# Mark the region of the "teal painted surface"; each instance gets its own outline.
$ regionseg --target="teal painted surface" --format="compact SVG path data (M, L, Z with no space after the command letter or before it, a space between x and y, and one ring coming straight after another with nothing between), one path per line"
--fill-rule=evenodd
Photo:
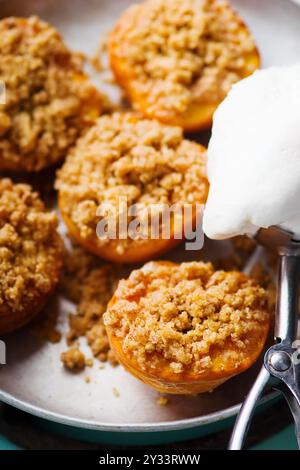
M0 451L7 450L20 450L20 447L17 446L11 442L5 437L0 435Z
M260 444L254 447L253 449L258 450L297 450L297 445L295 437L294 430L292 425L287 428L281 432L264 441ZM0 435L0 450L19 450L20 448L14 444L9 441L6 437Z
M146 445L165 444L173 442L178 442L186 440L195 439L202 436L211 434L233 426L235 417L219 421L212 424L191 429L175 431L163 432L138 433L104 432L77 428L59 424L38 418L32 416L32 420L36 422L36 425L60 435L87 442L97 442L109 445ZM291 425L283 431L269 438L253 448L256 450L297 450L297 444L294 431L294 427ZM15 445L6 438L0 434L0 450L16 450L20 448ZM272 400L272 401L259 406L257 412L265 410L279 398Z
M258 450L298 450L297 443L294 430L294 426L290 425L289 427L274 436L271 437L253 448L253 449Z
M233 425L233 418L204 426L183 430L157 432L106 432L94 430L83 429L55 423L37 418L34 418L37 424L49 431L81 441L111 445L116 445L139 446L164 444L195 439L204 435L212 434Z

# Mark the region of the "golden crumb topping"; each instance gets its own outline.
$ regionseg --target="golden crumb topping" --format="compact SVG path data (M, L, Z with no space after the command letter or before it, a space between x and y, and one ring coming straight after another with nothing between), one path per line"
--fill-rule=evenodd
M208 183L206 176L206 150L198 144L184 139L182 131L179 127L165 126L156 121L145 119L139 119L136 115L128 113L122 114L116 113L110 116L102 116L97 122L76 145L59 172L56 187L59 189L63 212L75 223L83 239L95 238L97 223L100 219L100 214L97 218L97 210L103 203L112 205L118 218L121 198L126 198L128 207L137 205L141 215L144 208L156 204L164 206L204 203L207 197ZM107 243L109 238L98 238L98 244ZM130 240L119 240L120 244L130 242Z
M35 17L25 18L10 17L0 21L0 80L4 82L6 87L6 103L0 105L0 167L11 169L20 169L30 171L35 171L55 163L64 157L68 149L87 126L91 125L100 113L103 98L83 73L83 59L70 51L55 28Z
M56 230L58 222L56 215L45 211L44 206L37 193L32 192L31 187L24 184L14 184L8 179L1 179L0 184L0 315L4 313L22 311L30 306L34 307L37 300L51 292L57 283L62 262L62 242Z
M141 4L130 7L118 23L111 36L111 44L113 59L118 61L126 67L133 81L131 85L135 93L151 98L147 100L149 114L154 115L162 119L170 114L184 113L191 102L210 103L218 103L223 99L235 82L253 72L256 66L249 58L257 53L254 40L240 18L233 10L228 2L223 0L147 0Z
M143 370L158 367L162 359L168 362L173 373L182 374L186 369L196 374L213 368L211 354L219 349L221 354L233 354L237 366L249 353L248 348L252 346L254 341L264 338L269 319L268 297L266 291L241 272L215 271L211 263L189 262L178 265L164 262L150 262L140 269L132 272L128 279L120 281L113 300L104 316L105 324L110 328L114 335L122 341L122 348L126 354L133 356Z

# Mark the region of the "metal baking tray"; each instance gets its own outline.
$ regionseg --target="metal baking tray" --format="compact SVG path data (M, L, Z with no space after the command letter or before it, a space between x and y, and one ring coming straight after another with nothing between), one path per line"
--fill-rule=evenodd
M101 435L115 433L121 436L119 441L125 443L124 433L157 433L198 429L204 430L206 426L219 423L236 414L261 365L260 360L248 371L230 380L213 392L191 397L171 396L168 406L159 406L156 401L159 394L129 375L121 366L114 368L106 364L103 370L99 370L99 363L95 361L94 366L85 372L76 375L66 372L59 361L60 353L67 348L64 340L57 344L44 343L31 335L30 326L4 338L7 346L7 364L0 366L0 400L39 417L73 427L101 431ZM96 52L100 38L105 36L123 11L131 4L132 0L26 0L0 0L0 16L25 16L36 14L53 24L60 30L68 44L74 49L92 55ZM263 66L291 64L300 60L300 7L286 0L231 0L233 4L247 22L254 34L261 53ZM180 250L170 253L168 259L211 259L228 253L229 247L227 242L208 242L202 252L188 252L188 258ZM61 297L60 302L60 328L66 328L66 316L74 307ZM118 94L111 86L106 89L115 100ZM274 398L274 393L269 391L264 398L265 403ZM198 135L199 142L203 142L207 135ZM86 384L84 375L90 376L91 382ZM101 87L98 77L93 76L95 83ZM113 393L114 388L120 392L119 396ZM83 340L82 349L86 347Z

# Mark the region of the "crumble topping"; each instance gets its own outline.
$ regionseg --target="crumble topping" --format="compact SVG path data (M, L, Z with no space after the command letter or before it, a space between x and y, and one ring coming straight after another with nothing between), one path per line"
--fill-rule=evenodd
M94 238L100 246L109 242L109 237L96 238L96 226L101 217L96 215L98 207L103 203L110 203L119 217L118 206L121 197L127 197L128 207L138 203L141 217L144 209L153 204L164 204L170 206L176 203L181 207L185 204L204 204L207 198L208 184L206 173L206 150L198 144L184 139L182 130L178 127L167 126L153 120L141 119L135 114L127 113L114 113L113 115L100 117L97 122L77 144L58 173L57 188L63 201L63 211L76 225L83 239ZM127 240L117 239L120 251L133 240L127 238ZM145 242L142 238L133 241Z
M1 179L0 184L0 314L4 311L18 312L30 307L36 300L50 293L59 280L59 275L62 262L62 242L57 232L58 219L54 213L46 212L44 206L37 193L33 192L30 186L23 184L15 184L9 179Z
M147 0L141 4L130 7L118 23L111 36L112 56L126 65L132 80L132 88L142 96L148 97L147 103L150 114L163 118L167 116L185 112L191 102L208 103L218 103L224 98L234 83L252 73L256 68L253 63L247 62L247 58L257 53L254 40L241 19L226 0Z
M181 374L187 369L197 373L212 368L211 352L219 348L225 348L222 354L233 355L236 365L247 357L249 347L253 346L253 342L264 338L269 320L269 312L268 297L266 291L241 272L215 271L211 263L189 262L176 265L172 263L150 262L140 269L133 271L127 280L120 281L114 296L115 301L111 304L104 316L105 324L112 329L113 335L120 339L125 353L134 357L143 370L158 367L162 358L167 361L174 374Z
M6 104L0 106L0 167L19 170L36 171L53 164L65 157L68 150L84 130L91 125L100 114L103 98L83 73L83 61L79 54L72 53L67 47L56 29L33 15L28 18L7 18L0 21L0 79L6 84Z

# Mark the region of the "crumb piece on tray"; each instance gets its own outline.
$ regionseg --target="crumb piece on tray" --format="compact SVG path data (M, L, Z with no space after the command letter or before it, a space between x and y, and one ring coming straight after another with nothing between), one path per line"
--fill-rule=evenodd
M114 396L118 398L119 396L120 398L120 393L118 389L115 387L114 386L112 390L114 395Z
M156 403L160 406L164 406L168 405L170 401L167 397L161 396L156 400Z
M85 356L82 351L76 348L71 348L61 354L61 360L65 367L70 370L80 370L84 369L86 364L86 360Z
M85 365L88 367L93 367L94 363L93 359L92 358L88 358L87 360L86 358Z

